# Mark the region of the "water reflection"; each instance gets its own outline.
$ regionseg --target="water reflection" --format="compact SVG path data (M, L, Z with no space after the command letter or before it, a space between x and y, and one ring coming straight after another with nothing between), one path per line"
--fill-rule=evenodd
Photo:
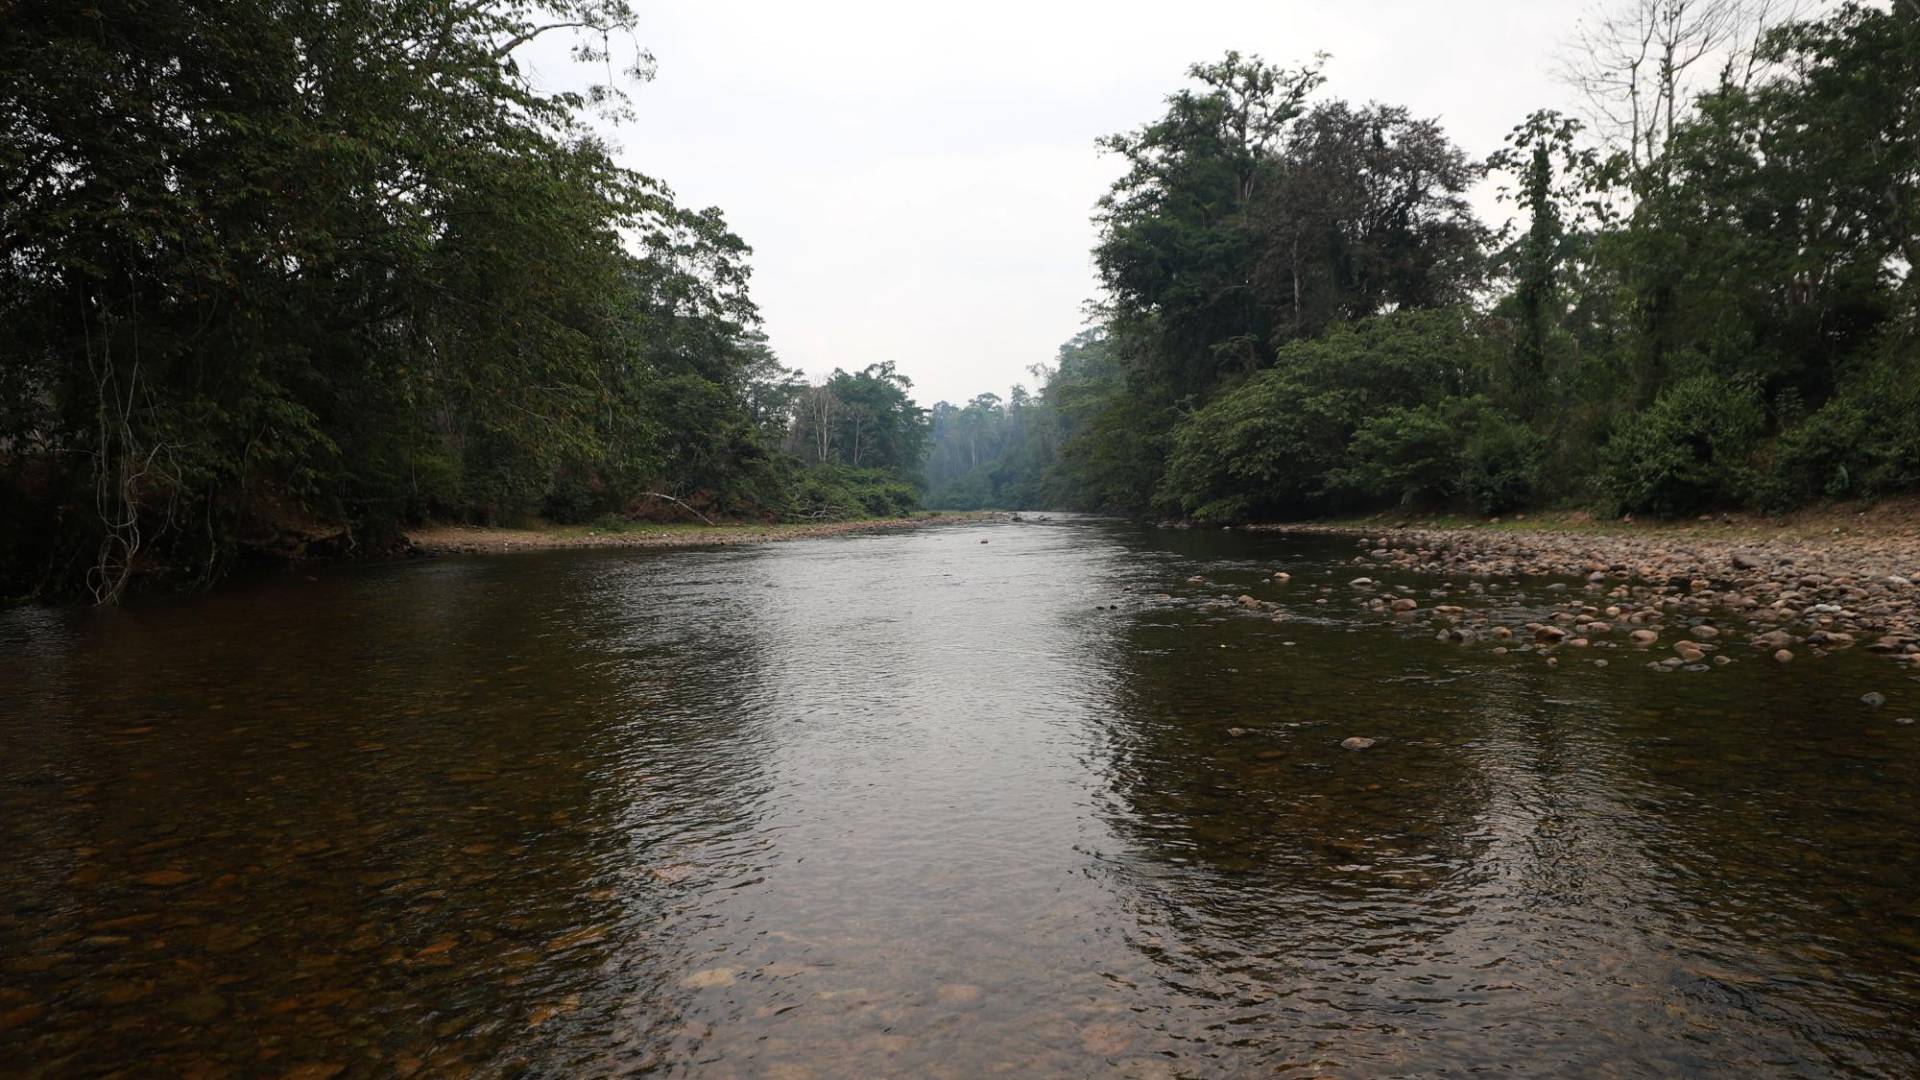
M1066 520L685 554L577 553L339 569L106 616L24 609L0 614L0 841L12 855L0 892L0 1056L29 1075L100 1075L135 1062L156 1073L825 1076L1421 1074L1478 1067L1525 1074L1908 1074L1920 1067L1920 1043L1907 1019L1920 1001L1920 848L1910 821L1920 761L1911 730L1865 723L1842 705L1886 673L1862 656L1785 670L1746 664L1692 676L1494 657L1359 609L1341 585L1348 547L1281 537L1162 532ZM1217 600L1245 592L1281 602L1284 619ZM1518 615L1552 602L1521 589L1493 600Z
M1914 1002L1914 939L1885 925L1912 922L1916 907L1898 891L1920 862L1912 830L1892 827L1917 780L1910 746L1891 755L1854 721L1835 724L1844 696L1831 680L1788 679L1774 669L1682 684L1651 673L1493 663L1415 632L1355 642L1353 619L1270 620L1178 605L1136 623L1118 655L1133 666L1117 704L1112 828L1131 842L1108 875L1141 924L1133 945L1163 981L1160 1004L1206 995L1206 1012L1167 1026L1173 1033L1223 1021L1245 1054L1213 1063L1425 1073L1480 1066L1544 1073L1687 1074L1744 1067L1807 1074L1903 1075L1914 1067L1915 1042L1886 1001ZM1253 590L1283 549L1251 559L1212 558L1203 594ZM1856 881L1808 880L1802 853L1844 847ZM1231 655L1198 686L1189 675L1195 636ZM1810 967L1794 938L1818 940L1825 968ZM1339 748L1349 733L1381 740L1364 754Z

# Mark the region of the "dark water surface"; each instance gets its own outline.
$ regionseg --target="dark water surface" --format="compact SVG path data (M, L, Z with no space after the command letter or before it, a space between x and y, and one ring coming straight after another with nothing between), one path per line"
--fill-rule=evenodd
M1436 641L1426 615L1396 622L1355 604L1350 542L1149 530L1066 519L690 553L575 552L344 568L123 612L0 611L0 1071L12 1075L482 1075L853 1076L1920 1075L1920 725L1920 686L1892 662L1852 653L1778 668L1733 645L1728 667L1658 674L1628 648L1543 659ZM1387 585L1537 619L1568 600L1535 584L1469 597L1463 582L1388 573ZM1280 602L1287 618L1209 603L1244 591Z

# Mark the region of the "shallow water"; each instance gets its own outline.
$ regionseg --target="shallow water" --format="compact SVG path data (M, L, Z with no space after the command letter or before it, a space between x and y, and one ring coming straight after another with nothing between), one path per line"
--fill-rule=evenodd
M1890 661L1849 653L1779 668L1730 645L1731 666L1657 674L1631 649L1561 650L1562 663L1436 641L1425 614L1399 621L1362 609L1348 588L1350 542L1163 530L1066 518L703 552L570 552L339 568L121 612L0 611L0 1071L21 1075L653 1075L718 1077L1064 1075L1914 1075L1920 1072L1920 728L1920 685ZM1387 573L1402 593L1540 619L1568 594ZM1285 618L1214 603L1245 591L1280 603Z

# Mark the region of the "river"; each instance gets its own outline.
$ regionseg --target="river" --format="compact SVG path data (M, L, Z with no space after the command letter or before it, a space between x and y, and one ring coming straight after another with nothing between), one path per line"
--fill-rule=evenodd
M1920 686L1893 663L1855 652L1778 667L1731 643L1726 667L1655 673L1628 647L1542 655L1437 641L1426 607L1477 604L1512 622L1543 618L1583 586L1375 574L1424 610L1395 620L1358 602L1350 540L1146 528L1066 517L697 552L557 552L328 568L115 611L0 610L0 1071L22 1076L601 1076L771 1077L1577 1075L1916 1076L1920 1068L1920 725Z

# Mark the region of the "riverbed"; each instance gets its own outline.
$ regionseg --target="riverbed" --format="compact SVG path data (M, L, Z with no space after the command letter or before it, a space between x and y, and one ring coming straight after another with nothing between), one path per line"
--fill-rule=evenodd
M1065 516L705 551L561 551L340 567L238 583L210 595L107 611L0 610L0 1060L7 1075L920 1077L1341 1075L1906 1076L1920 1073L1920 745L1920 688L1906 667L1853 650L1782 665L1735 646L1677 671L1610 637L1579 650L1448 634L1432 611L1458 605L1489 626L1549 622L1587 582L1467 578L1386 566L1355 588L1352 541L1333 537L1164 530ZM1419 602L1396 617L1382 593Z

